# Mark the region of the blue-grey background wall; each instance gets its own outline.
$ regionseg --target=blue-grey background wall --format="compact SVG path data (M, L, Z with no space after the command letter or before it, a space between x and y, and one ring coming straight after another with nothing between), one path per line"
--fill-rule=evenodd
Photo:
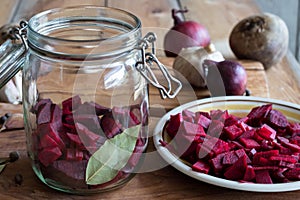
M277 15L281 17L286 23L288 27L289 31L289 47L292 53L294 54L298 61L300 61L300 53L299 46L300 42L299 31L299 25L300 21L299 16L300 1L298 0L255 0L256 2L263 12L269 12Z

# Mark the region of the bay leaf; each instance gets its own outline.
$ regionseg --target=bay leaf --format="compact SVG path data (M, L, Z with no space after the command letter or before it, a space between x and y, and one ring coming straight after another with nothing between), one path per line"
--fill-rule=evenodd
M109 181L113 179L117 175L119 170L123 168L126 165L134 150L141 125L137 125L130 128L126 129L121 133L110 139L106 140L104 144L90 157L86 170L86 183L92 185L96 185L104 183Z

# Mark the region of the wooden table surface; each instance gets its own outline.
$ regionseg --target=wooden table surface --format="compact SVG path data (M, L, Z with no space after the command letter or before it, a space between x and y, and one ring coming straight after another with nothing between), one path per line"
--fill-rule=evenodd
M51 189L40 182L31 169L30 162L27 156L25 144L25 135L24 130L14 130L0 133L0 156L6 156L12 151L20 151L21 158L16 162L9 165L0 176L0 199L193 199L198 199L209 200L213 199L224 200L240 199L247 200L269 199L276 200L282 199L291 200L298 199L300 195L300 191L277 193L259 193L249 192L227 189L207 184L188 177L170 166L167 166L151 172L137 174L127 185L122 188L113 191L91 196L80 196L65 194ZM205 25L208 29L213 41L218 49L228 58L234 58L228 44L228 37L233 25L243 18L260 11L252 0L203 0L199 1L191 0L107 0L84 0L86 1L72 0L1 0L0 15L0 25L16 21L22 18L27 18L33 14L46 9L71 5L85 4L106 5L121 8L132 12L140 18L144 27L143 31L155 31L158 35L158 48L162 48L162 39L167 30L171 27L173 23L170 12L172 8L188 7L189 11L185 16L186 19L192 19ZM293 56L289 52L286 57L278 64L265 72L266 80L268 88L268 94L263 96L287 101L295 103L300 103L299 67ZM0 103L0 115L10 112L22 112L22 107L19 105L15 105ZM14 180L15 174L20 174L24 177L21 185L17 185ZM150 117L151 130L152 130L158 117ZM157 157L159 163L164 167L164 161ZM149 149L155 151L152 143L150 143ZM158 52L161 56L163 52Z

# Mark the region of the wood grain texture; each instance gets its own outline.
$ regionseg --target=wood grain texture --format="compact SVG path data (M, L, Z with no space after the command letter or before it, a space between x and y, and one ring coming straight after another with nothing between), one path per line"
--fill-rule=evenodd
M10 23L17 11L18 5L20 1L21 0L2 0L1 2L0 11L1 15L0 20L0 26L4 25L5 24Z
M170 166L151 172L138 174L125 186L117 190L96 195L88 196L80 196L65 194L51 189L40 182L32 170L30 161L27 156L25 134L24 130L4 132L0 134L0 156L7 156L9 152L19 150L21 157L17 162L10 164L0 176L0 199L29 199L60 199L64 200L79 199L155 199L196 199L209 200L213 199L224 200L240 199L247 200L259 200L263 199L282 200L282 199L289 200L299 199L300 191L281 193L263 193L245 192L218 187L195 180L179 172ZM240 1L210 0L197 1L193 0L181 0L181 4L188 7L190 11L188 18L193 19L197 19L200 15L199 21L208 26L211 33L221 48L224 54L233 57L226 45L226 40L230 26L249 13L257 12L256 7L251 0L244 0ZM299 87L291 69L289 69L289 61L285 59L280 64L275 66L266 72L261 70L261 66L253 65L248 66L249 73L262 73L256 77L252 76L251 82L259 84L261 79L266 73L270 97L274 98L285 99L294 102L300 103L300 96ZM172 21L169 12L173 7L177 5L176 1L166 0L141 0L109 1L109 5L125 9L137 14L142 20L144 26L153 27L162 27L166 28L172 25ZM63 6L67 4L82 3L87 1L77 1L73 0L69 1L51 0L27 0L21 2L25 7L19 6L20 13L29 11L33 13L49 8ZM5 23L10 19L11 11L18 7L12 3L19 2L16 0L1 0L6 2L1 9L1 22ZM9 112L21 112L21 106L11 105L0 103L0 115ZM24 180L22 184L18 185L14 182L14 178L17 173L21 174ZM159 117L150 117L150 134ZM149 151L155 151L153 144L150 142ZM104 2L102 1L92 1L96 4ZM169 60L165 60L165 64L173 62ZM160 115L165 114L162 111ZM253 88L256 88L253 83Z

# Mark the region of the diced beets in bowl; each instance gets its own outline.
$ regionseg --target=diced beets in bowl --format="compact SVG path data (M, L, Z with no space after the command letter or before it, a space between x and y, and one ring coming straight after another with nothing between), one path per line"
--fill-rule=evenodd
M280 112L272 108L272 104L265 105L254 107L247 116L240 118L231 114L227 111L213 110L206 112L199 111L194 114L188 110L170 116L170 120L166 122L165 131L171 138L164 141L160 141L163 146L190 164L191 168L195 171L241 182L249 182L266 184L277 183L281 183L293 181L300 181L300 126L299 122L288 122L286 117ZM182 154L183 146L186 151Z

